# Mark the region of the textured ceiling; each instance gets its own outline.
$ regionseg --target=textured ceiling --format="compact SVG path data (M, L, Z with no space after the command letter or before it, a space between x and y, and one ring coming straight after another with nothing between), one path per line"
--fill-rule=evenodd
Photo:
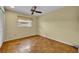
M31 10L32 6L15 6L15 8L11 8L10 6L5 6L5 8L9 10L18 12L31 15L31 11L29 10ZM42 14L36 13L34 13L35 16L39 16L46 13L57 10L58 9L63 7L61 6L37 6L37 9L36 10L44 12Z

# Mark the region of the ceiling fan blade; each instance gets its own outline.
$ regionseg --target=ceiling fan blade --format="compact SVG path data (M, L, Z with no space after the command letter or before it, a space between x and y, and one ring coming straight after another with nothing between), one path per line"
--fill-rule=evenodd
M40 11L34 11L37 13L43 13Z
M33 15L34 13L35 12L30 13Z

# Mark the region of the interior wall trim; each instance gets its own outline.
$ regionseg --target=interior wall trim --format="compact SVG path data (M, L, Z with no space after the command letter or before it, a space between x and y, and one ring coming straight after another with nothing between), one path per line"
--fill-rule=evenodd
M27 38L39 36L40 35L30 35L32 36L27 36L20 38L13 39L6 41L4 41L4 43L17 40L21 40Z

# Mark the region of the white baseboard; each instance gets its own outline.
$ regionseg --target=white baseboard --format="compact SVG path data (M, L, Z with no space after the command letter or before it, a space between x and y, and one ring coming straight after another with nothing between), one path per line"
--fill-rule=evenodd
M57 40L55 41L61 42L65 44L69 44L68 45L74 46L72 43L66 42L59 40ZM50 39L51 39L56 40L54 39L55 38L50 38L50 37L43 35L39 35Z

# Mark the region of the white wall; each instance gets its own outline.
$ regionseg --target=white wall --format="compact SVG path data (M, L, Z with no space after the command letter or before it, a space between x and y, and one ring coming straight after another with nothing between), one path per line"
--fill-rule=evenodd
M7 34L6 39L5 41L12 40L25 37L35 35L37 35L38 27L37 22L37 18L35 17L23 14L10 11L6 10L6 36ZM32 18L32 27L18 27L17 22L18 18L17 20L17 16L22 16Z
M78 39L77 43L78 43L77 47L79 48L79 5L77 8L77 31Z
M3 34L4 36L4 26L3 28L4 24L4 14L1 8L0 6L0 48L4 40L3 36L4 38Z
M76 7L66 7L62 8L53 12L48 13L44 15L39 18L39 34L41 35L55 40L66 43L67 44L74 45L78 45L79 43L79 38L76 36L78 36L77 33L78 32L77 29L77 20Z

